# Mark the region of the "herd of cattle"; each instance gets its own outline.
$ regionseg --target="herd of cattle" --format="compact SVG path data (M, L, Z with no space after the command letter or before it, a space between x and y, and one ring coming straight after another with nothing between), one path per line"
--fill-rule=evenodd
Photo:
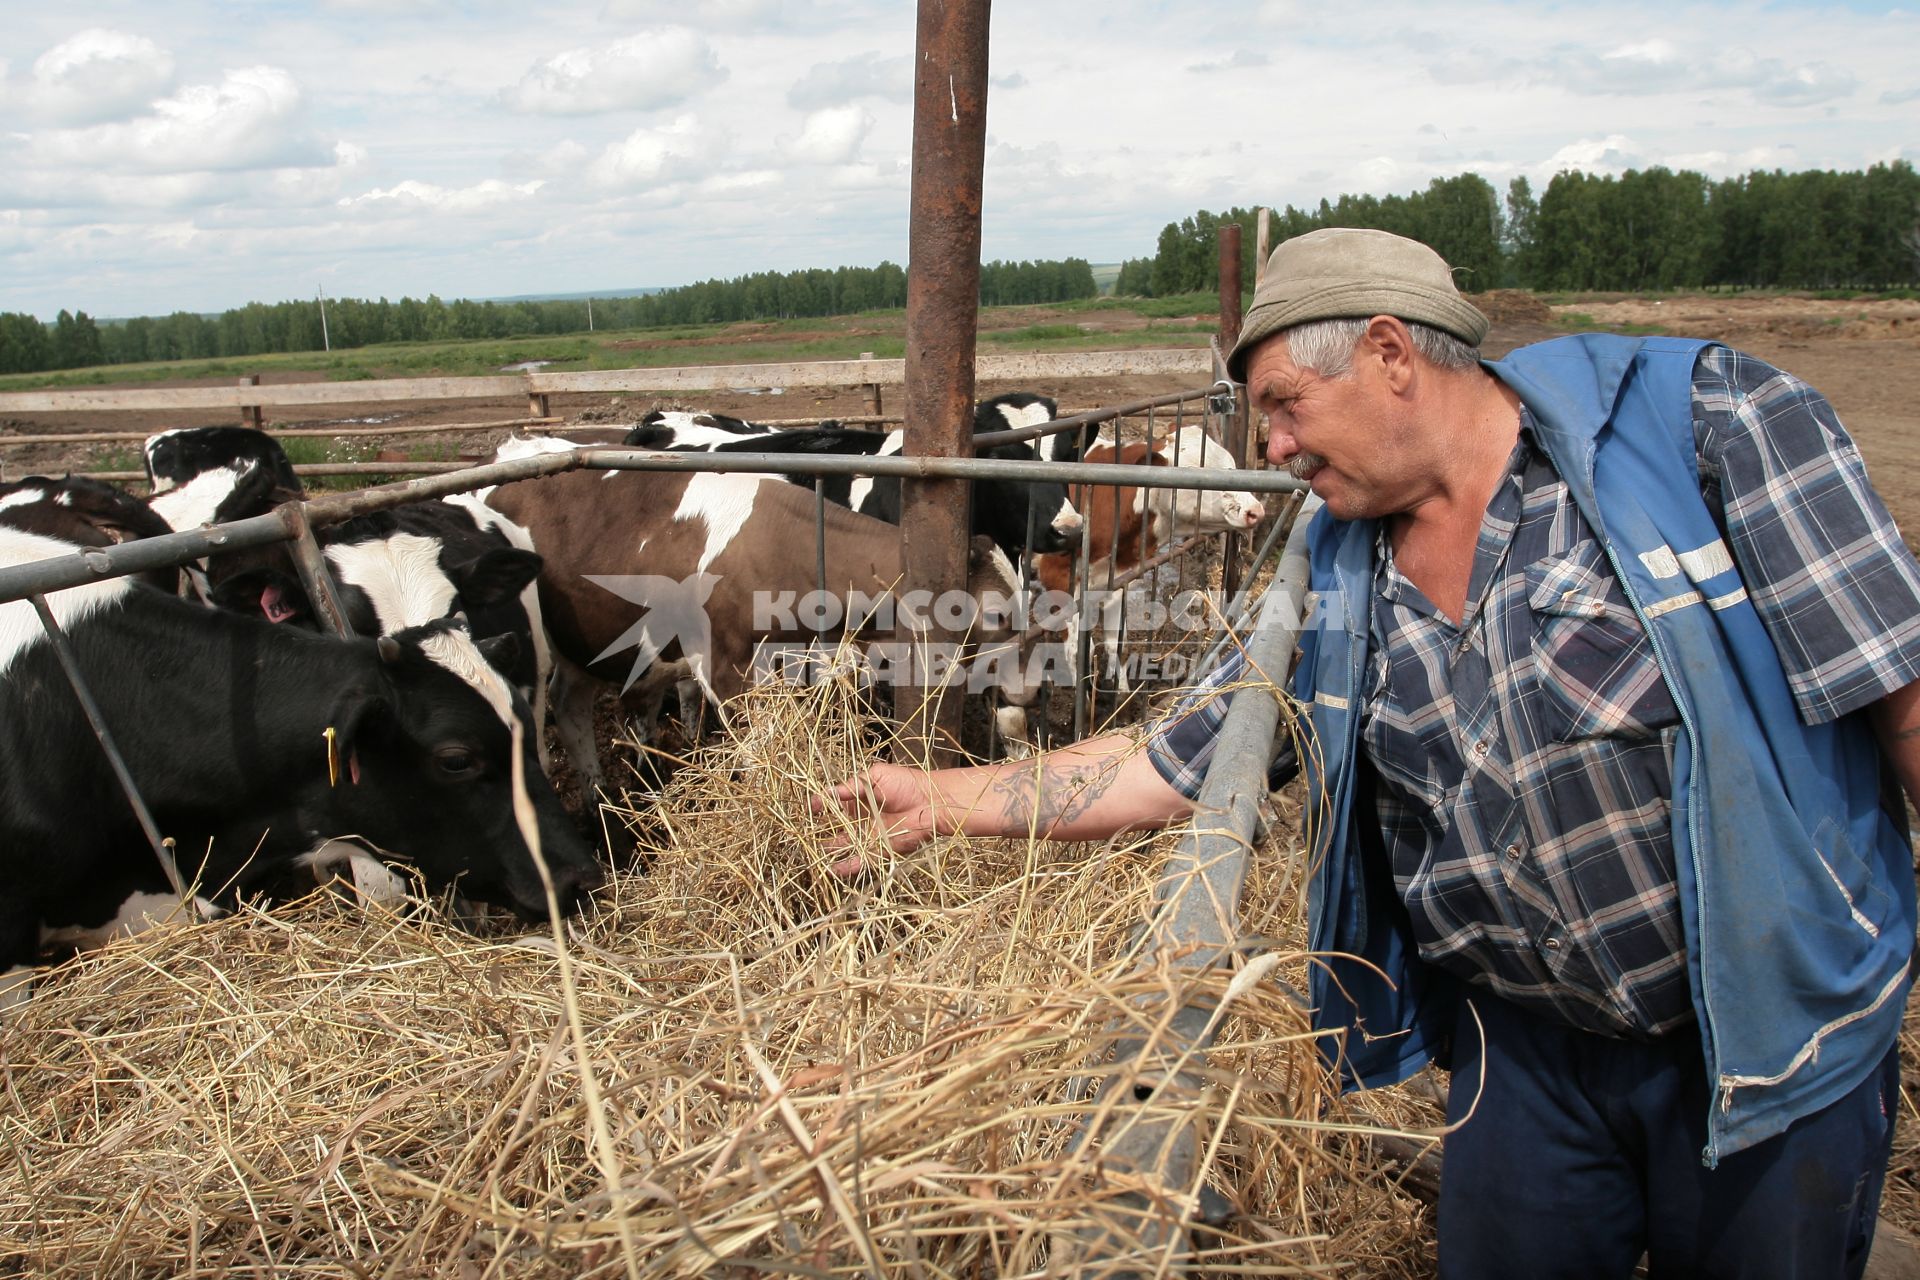
M558 743L587 784L605 786L591 723L595 693L611 683L643 733L671 688L721 707L749 678L754 645L818 634L765 616L755 598L813 590L884 597L902 578L899 480L827 477L822 516L811 476L577 470L360 516L317 533L355 640L326 635L284 545L222 555L177 572L108 579L46 596L141 796L208 912L247 893L286 896L340 870L370 888L404 867L434 892L449 888L536 920L548 914L548 887L515 815L515 788L523 788L558 905L569 911L604 879L597 853L546 780L545 713L550 695ZM0 603L0 961L0 1007L23 995L32 965L171 912L177 900L29 602ZM148 499L78 476L0 484L0 567L257 515L303 495L299 479L272 438L246 428L190 428L147 441ZM970 591L1002 629L975 639L1011 646L1023 567L1054 590L1069 586L1086 542L1100 587L1174 534L1251 528L1265 513L1249 493L1099 488L1083 516L1058 482L975 481ZM901 451L901 434L823 426L779 432L718 414L655 411L631 429L592 429L507 441L499 459L605 443L652 449L884 455ZM1090 427L981 451L987 457L1229 467L1230 457L1194 427L1154 447L1099 440ZM632 601L606 584L639 579L693 584L712 635L704 653L645 643ZM1042 424L1055 417L1053 400L1019 393L979 405L976 431ZM1017 742L1036 691L1020 662L1001 663L999 729ZM818 580L816 519L824 522L829 581Z

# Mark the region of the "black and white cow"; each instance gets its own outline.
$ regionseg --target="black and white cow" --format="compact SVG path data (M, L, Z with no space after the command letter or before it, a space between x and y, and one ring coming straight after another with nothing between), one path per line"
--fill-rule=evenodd
M1052 398L1029 392L1016 392L999 395L977 403L975 413L975 434L1037 426L1050 422L1058 417L1058 405ZM1050 461L1077 461L1098 436L1098 424L1090 424L1035 438L1032 442L1040 459Z
M358 635L385 636L463 612L477 641L507 634L515 638L513 665L503 672L533 707L535 726L543 726L551 666L534 583L540 564L524 531L468 494L415 504L321 529L316 536L338 585L349 624ZM260 514L279 502L302 496L298 480L278 441L252 428L213 427L176 430L151 437L146 446L148 470L157 492L148 502L178 529ZM323 625L305 597L284 548L273 547L215 564L209 572L208 597L219 606L317 630ZM548 760L544 731L535 735L543 768Z
M689 451L845 454L888 456L901 454L905 435L900 430L884 433L852 429L828 422L817 428L780 431L716 414L655 411L649 413L622 443L634 448ZM1077 544L1082 520L1069 501L1064 483L980 480L973 483L971 533L986 535L1017 561L1028 548L1036 553L1063 552ZM902 487L899 478L827 476L821 486L827 499L890 523L900 523ZM990 447L976 455L985 458L1032 461L1040 457L1031 444L1020 443ZM812 489L815 477L791 474L790 482Z
M174 429L147 437L143 450L145 469L153 494L166 493L207 472L255 462L279 488L298 495L303 487L279 441L258 428L221 426Z
M83 476L69 475L58 479L34 475L12 483L0 483L0 522L13 529L69 540L85 546L109 546L136 539L165 535L174 531L147 503L110 484Z
M538 869L513 817L513 731L521 732L525 786L559 899L568 907L602 879L600 870L535 764L527 706L489 665L489 656L458 623L444 620L379 639L340 640L204 607L119 577L48 595L142 797L163 834L175 838L180 869L203 898L225 903L257 886L271 886L337 839L353 838L419 873L427 883L542 918L546 901ZM0 973L35 964L48 946L87 939L163 910L167 884L27 602L0 604L0 878ZM77 544L0 525L0 566L71 553Z

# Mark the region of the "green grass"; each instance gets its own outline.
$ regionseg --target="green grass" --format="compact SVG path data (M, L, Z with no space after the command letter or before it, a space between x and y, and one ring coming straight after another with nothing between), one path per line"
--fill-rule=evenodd
M1020 329L991 331L980 334L981 341L1008 344L1037 343L1053 343L1062 340L1074 340L1086 336L1086 331L1074 324L1033 324Z
M1601 331L1632 336L1662 336L1670 332L1663 326L1655 324L1627 323L1603 324L1589 313L1567 312L1555 316L1554 323L1557 327L1573 332Z

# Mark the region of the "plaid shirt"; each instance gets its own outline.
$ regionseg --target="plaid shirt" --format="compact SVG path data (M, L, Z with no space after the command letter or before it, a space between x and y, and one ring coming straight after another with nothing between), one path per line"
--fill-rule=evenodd
M1693 1019L1670 831L1671 751L1679 718L1641 623L1626 600L1604 551L1546 458L1533 447L1531 418L1523 412L1521 436L1479 531L1463 620L1454 626L1396 568L1384 536L1378 554L1363 743L1387 856L1425 959L1570 1025L1617 1036L1656 1037ZM1839 717L1920 677L1920 569L1867 480L1858 452L1824 399L1803 383L1747 355L1713 347L1694 370L1694 427L1702 493L1721 521L1747 590L1774 643L1801 713L1810 723ZM1172 786L1195 795L1228 697L1214 695L1244 676L1232 659L1150 737L1150 756ZM1275 774L1291 772L1290 751Z

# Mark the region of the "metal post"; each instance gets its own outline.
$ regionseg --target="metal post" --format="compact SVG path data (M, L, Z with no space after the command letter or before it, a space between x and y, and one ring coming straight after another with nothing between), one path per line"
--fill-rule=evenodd
M117 748L99 707L88 689L68 640L49 608L43 595L35 592L29 598L78 702L176 897L184 904L189 903L187 888L172 855L171 847L161 835L153 818L139 794L129 770Z
M1220 350L1227 353L1239 338L1242 322L1241 279L1241 226L1236 222L1229 222L1218 227L1219 260ZM1245 541L1238 532L1229 532L1223 541L1222 584L1223 596L1231 598L1238 589ZM1238 467L1247 467L1247 417L1243 400L1237 398L1235 409L1227 420L1225 446Z
M350 637L355 634L346 618L325 562L310 527L305 506L299 502L289 502L280 508L290 533L290 551L305 589L319 616L337 636Z
M1206 1086L1196 1061L1218 1032L1213 1002L1178 996L1178 978L1227 963L1240 943L1238 912L1280 710L1273 691L1255 686L1239 690L1227 711L1210 768L1196 802L1196 814L1156 886L1160 906L1144 940L1142 970L1168 973L1171 1008L1141 1008L1123 1026L1157 1028L1147 1038L1123 1033L1101 1074L1099 1095L1076 1149L1089 1154L1098 1148L1098 1167L1108 1179L1141 1187L1121 1195L1115 1221L1091 1229L1078 1243L1081 1261L1168 1251L1176 1267L1191 1250L1190 1226L1215 1220L1226 1210L1204 1187L1199 1157L1204 1119L1197 1108ZM1302 509L1247 647L1248 677L1283 684L1301 626L1308 575L1306 536L1311 510Z
M909 456L970 457L981 239L980 218L986 118L989 0L918 0L907 316L905 453ZM902 537L908 589L938 594L966 585L968 489L964 483L929 479L905 481L902 496ZM918 743L930 759L946 759L943 749L959 746L961 700L904 683L896 689L896 714L904 722L908 743ZM947 646L958 638L930 624L926 630L899 635L919 653L931 645Z

